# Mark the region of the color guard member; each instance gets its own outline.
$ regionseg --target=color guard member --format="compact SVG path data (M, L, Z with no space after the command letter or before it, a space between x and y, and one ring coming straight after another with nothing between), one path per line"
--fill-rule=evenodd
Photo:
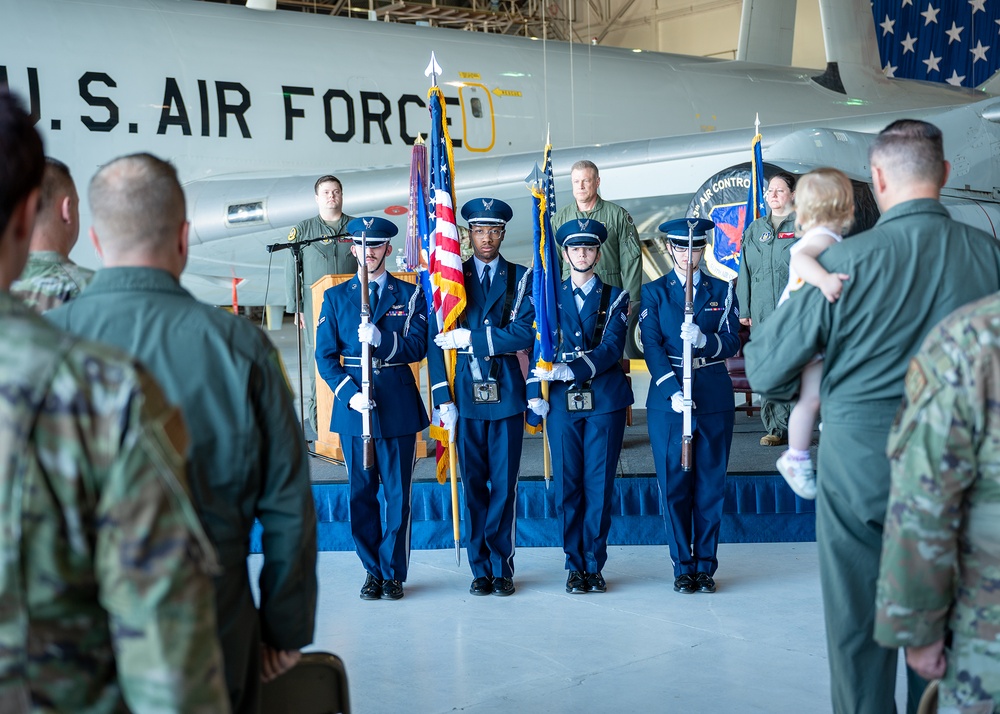
M447 425L457 418L456 444L465 492L469 564L474 578L470 587L471 594L507 596L514 592L513 569L517 477L521 458L526 397L525 382L516 352L533 346L534 339L534 313L530 297L531 273L526 267L507 262L499 252L512 209L499 199L476 198L463 205L462 216L467 220L474 255L463 266L468 305L457 329L436 335L428 353L440 357L442 349L460 349L457 359L453 404L444 372L444 359L429 359L433 395Z
M607 559L607 538L611 523L612 492L624 433L627 407L633 403L633 395L621 365L626 339L629 294L620 288L606 285L594 274L607 234L604 224L592 219L571 219L559 228L555 238L563 250L563 258L572 268L572 273L561 285L558 308L560 335L556 361L551 370L534 369L534 378L529 380L530 408L542 417L549 412L548 425L559 508L568 576L566 587L568 593L606 592L606 583L601 571ZM540 380L552 382L548 403L540 398Z
M364 217L351 220L346 229L354 238L352 253L361 261L361 235L365 232L371 311L371 322L361 325L360 279L358 275L326 291L318 324L316 360L320 374L335 394L330 430L340 434L350 483L350 519L356 550L368 574L360 595L363 600L401 599L407 573L410 535L410 491L417 433L430 424L409 364L425 358L427 341L427 309L422 289L388 274L384 263L392 251L390 240L397 232L395 225L383 218ZM362 411L371 407L360 392L362 341L371 344L373 352L373 406L372 435L375 446L375 467L366 471L363 467ZM386 520L383 532L378 494L380 479L383 487Z
M674 575L674 590L683 594L716 592L713 575L718 567L717 552L722 515L725 479L734 423L734 401L732 383L723 360L739 351L739 316L733 285L709 275L699 268L706 244L705 233L715 225L705 219L679 219L660 224L659 231L667 233L674 270L645 286L640 319L641 337L651 382L647 398L647 417ZM683 342L692 344L692 467L686 472L681 466L683 395ZM694 321L685 324L685 289L688 264L692 267ZM692 244L689 252L689 222L695 222Z

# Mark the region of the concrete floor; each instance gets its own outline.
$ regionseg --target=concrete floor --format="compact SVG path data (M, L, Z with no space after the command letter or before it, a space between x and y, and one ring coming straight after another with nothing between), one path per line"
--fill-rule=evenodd
M475 597L467 593L471 578L466 562L457 566L453 549L413 551L403 600L364 602L357 595L366 575L354 552L322 552L318 554L319 598L314 644L306 649L336 652L346 663L354 714L475 712L576 713L585 712L687 712L823 714L832 711L815 542L772 544L721 544L717 594L674 594L667 548L656 546L611 547L604 573L610 587L606 594L569 595L565 591L564 556L559 548L521 548L517 550L516 594L509 598ZM296 388L295 333L287 320L280 331L268 332L280 349ZM649 376L641 366L632 373L638 405L643 404ZM261 556L249 557L254 581L261 566ZM903 703L904 679L897 681L897 701Z
M454 550L413 551L403 600L364 602L357 596L365 574L354 552L319 553L320 592L314 645L306 649L332 651L345 660L353 712L360 714L472 712L701 712L793 714L830 712L828 675L815 542L783 544L722 544L717 594L674 594L666 548L651 546L611 547L605 573L609 588L606 594L568 595L564 588L563 553L557 548L522 548L517 551L516 594L507 598L471 596L468 591L471 578L466 563L456 565ZM250 557L251 572L259 572L261 556Z

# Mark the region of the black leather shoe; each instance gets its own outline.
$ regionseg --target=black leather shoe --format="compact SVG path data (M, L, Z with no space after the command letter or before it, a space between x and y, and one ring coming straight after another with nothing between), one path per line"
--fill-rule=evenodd
M493 584L489 577L477 577L472 582L470 588L470 594L477 596L487 596L494 592Z
M596 573L584 573L585 581L590 592L605 593L607 590L606 582L600 572Z
M698 585L693 575L689 574L682 574L675 579L673 589L677 592L683 594L692 594L696 592L698 588Z
M368 574L365 582L360 592L360 598L364 600L378 600L382 596L383 588L381 579L369 574Z
M385 580L382 585L382 599L398 600L402 598L404 594L403 589L403 585L401 581L393 579L394 580Z
M702 572L698 572L695 578L699 592L708 593L715 593L717 589L714 579L708 573Z
M587 593L589 589L584 575L579 571L574 570L569 572L566 584L566 593L581 594Z
M512 578L506 577L501 577L497 578L494 578L492 585L494 595L502 597L512 595L515 591L515 587Z

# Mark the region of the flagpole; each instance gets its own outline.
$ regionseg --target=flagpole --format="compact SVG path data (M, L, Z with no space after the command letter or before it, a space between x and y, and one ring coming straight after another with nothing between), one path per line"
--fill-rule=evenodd
M545 317L553 301L549 295L547 278L556 265L545 259L543 244L551 246L551 229L547 230L548 218L554 210L554 203L549 202L550 192L554 196L551 175L550 145L547 138L545 156L545 172L544 177L537 164L525 179L526 186L533 197L534 241L534 254L532 266L535 314L537 368L551 369L551 362L553 358L549 319ZM551 457L546 414L541 423L543 439L543 471L546 489L550 488L552 474ZM541 383L541 399L547 403L550 398L549 382L544 379Z
M460 519L459 514L457 454L453 435L449 434L447 438L451 493L454 547L455 546L456 564L461 565L460 546ZM453 393L457 358L456 351L452 349L446 351L445 367L447 379ZM438 86L437 77L443 72L437 62L435 54L432 50L431 58L424 75L431 78L431 89L428 97ZM446 123L444 119L445 106L441 95L442 128L446 135ZM450 324L442 325L439 318L438 328L450 329ZM455 178L452 174L451 183L453 188ZM450 150L450 142L445 139L448 145ZM449 154L449 165L452 159ZM464 295L461 299L464 306ZM452 190L452 204L454 203Z
M449 455L450 477L452 508L453 532L456 561L457 566L461 564L460 549L460 522L458 508L457 465L457 454L455 444L453 439L449 438L448 449Z
M548 490L551 484L552 471L551 460L550 447L547 426L547 417L543 421L543 472L546 490ZM549 393L550 385L548 381L543 381L541 387L542 397L547 403L549 400ZM547 121L546 132L546 147L551 146L550 133L550 125ZM550 235L549 240L553 239Z
M547 417L542 421L543 433L543 469L546 491L550 487L552 472L550 449L547 425ZM549 402L549 381L543 381L541 387L542 399Z

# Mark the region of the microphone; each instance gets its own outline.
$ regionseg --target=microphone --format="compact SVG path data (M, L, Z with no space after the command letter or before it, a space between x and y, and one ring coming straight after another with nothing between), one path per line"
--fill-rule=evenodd
M287 249L298 249L310 244L322 241L327 241L346 236L351 234L345 233L339 233L332 235L326 235L315 238L303 240L280 243L276 243L265 246L266 252L271 253Z

